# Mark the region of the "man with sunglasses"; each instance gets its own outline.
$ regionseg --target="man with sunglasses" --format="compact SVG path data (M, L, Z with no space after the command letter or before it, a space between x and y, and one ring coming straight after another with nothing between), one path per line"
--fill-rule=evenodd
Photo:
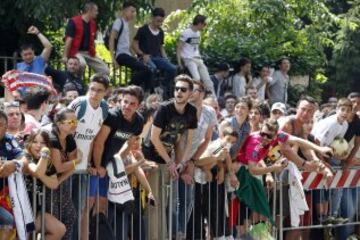
M173 196L173 206L179 205L179 208L173 208L173 220L176 224L177 229L173 229L173 233L179 236L185 235L187 221L186 221L189 217L184 213L189 212L193 197L193 188L190 186L193 184L194 166L194 162L197 161L207 148L212 136L213 130L217 123L216 113L212 108L203 104L203 100L205 96L206 92L205 86L202 82L194 81L193 86L193 92L191 96L190 101L197 110L198 127L193 132L191 150L186 158L188 161L184 166L184 170L181 174L181 179L173 182L173 190L174 195L178 194L177 196ZM182 146L186 145L186 141L181 141ZM186 140L186 138L182 138L182 140ZM179 191L174 191L176 188Z
M188 157L191 150L194 130L197 128L197 111L195 107L188 102L193 91L193 81L188 75L180 75L175 78L175 84L174 99L161 105L155 114L153 123L149 132L144 140L143 148L143 152L146 159L156 162L159 166L158 171L154 172L149 178L149 182L153 191L154 196L158 201L156 208L149 208L149 219L151 219L149 229L149 240L160 239L165 239L167 227L166 220L167 190L170 183L170 176L175 180L178 176L178 171L181 171L185 163L189 160ZM180 139L187 131L185 145L180 145ZM172 155L172 153L175 153L175 161Z
M239 152L237 158L240 164L240 169L237 173L237 177L242 184L249 184L249 186L258 186L256 193L256 199L266 199L266 195L259 180L253 177L249 177L249 173L252 176L268 174L272 172L280 172L287 166L286 161L282 160L277 161L268 167L264 161L270 150L280 144L281 153L288 159L293 162L299 167L308 171L314 169L311 165L297 154L289 145L297 145L301 147L311 149L324 156L328 156L328 154L332 154L332 149L328 147L322 147L310 142L278 130L279 126L276 120L268 119L264 123L260 131L249 135ZM267 205L262 204L258 205L258 202L252 202L250 198L248 198L253 192L247 192L247 188L242 185L239 190L236 191L237 196L241 198L241 202L253 210L267 217L271 217L270 210ZM266 206L266 208L262 208L259 206ZM243 181L246 177L247 181ZM250 185L249 181L253 181Z

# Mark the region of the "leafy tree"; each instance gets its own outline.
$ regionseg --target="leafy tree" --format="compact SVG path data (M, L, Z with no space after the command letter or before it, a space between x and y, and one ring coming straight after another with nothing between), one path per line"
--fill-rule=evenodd
M327 75L329 76L329 80L325 86L326 91L324 95L324 99L333 96L342 96L352 91L360 91L359 81L360 71L358 67L360 63L360 27L359 29L360 21L360 1L358 0L349 2L342 0L328 3L328 4L332 11L336 13L344 19L344 24L334 29L334 36L333 34L334 43L333 47L326 52L329 60L329 64L327 68Z
M328 64L324 48L333 48L334 44L332 28L344 25L348 22L330 12L325 0L314 1L310 0L217 0L208 1L195 0L191 8L186 11L176 11L168 17L165 27L169 28L174 22L179 22L176 31L168 31L166 41L168 52L174 53L176 42L179 36L179 32L189 25L196 14L202 14L208 17L207 21L208 25L202 35L202 53L211 69L217 62L224 61L234 63L242 57L252 58L255 71L263 64L274 64L280 57L285 56L290 57L292 64L291 75L301 74L310 76L312 86L304 90L319 98L321 93L320 86L327 80L325 68Z
M26 32L27 28L31 25L37 25L50 39L54 43L56 51L60 51L63 44L62 39L64 35L64 27L67 23L67 19L80 13L83 6L86 1L84 0L58 0L54 1L50 0L2 0L0 3L0 18L2 19L2 23L0 27L0 33L2 37L0 41L0 54L10 56L18 49L21 43L26 42L34 42L36 47L40 47L36 37L27 35ZM99 14L97 22L100 29L104 29L115 17L116 13L120 8L123 0L93 0L99 6ZM140 8L148 9L153 4L153 0L134 0Z

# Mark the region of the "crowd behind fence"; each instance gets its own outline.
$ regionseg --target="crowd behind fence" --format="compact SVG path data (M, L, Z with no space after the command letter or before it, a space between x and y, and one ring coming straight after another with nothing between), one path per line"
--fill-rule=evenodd
M325 183L323 177L316 173L303 173L304 178L303 181L305 193L309 205L309 209L301 218L301 224L297 227L289 226L289 213L284 213L284 204L289 204L284 201L283 195L287 194L284 181L276 181L272 189L267 189L268 199L271 203L272 217L277 220L275 225L267 225L268 232L271 232L275 239L285 239L285 233L298 231L303 233L303 239L331 239L326 237L326 231L333 228L338 228L352 226L359 227L360 223L359 210L359 206L348 206L353 213L353 217L346 222L334 225L325 225L314 221L314 217L313 192L320 189L343 189L353 194L359 205L360 168L354 167L346 171L339 169L335 170L337 176L328 187ZM179 224L185 224L185 229L189 227L194 231L194 224L200 224L201 235L200 239L215 239L218 231L226 231L236 237L235 228L229 227L229 212L232 207L230 203L233 193L228 191L218 191L223 185L217 185L216 190L216 197L210 197L205 200L208 201L206 209L202 209L201 214L205 214L200 223L196 223L189 218L195 215L190 213L200 209L194 209L196 202L191 202L195 205L186 204L185 208L185 212L179 212L179 203L173 193L175 188L178 188L176 181L172 181L171 184L164 186L163 190L167 192L169 207L162 210L167 212L165 222L160 224L165 224L164 232L159 232L159 239L196 239L194 232L184 231L188 232L182 236L175 234ZM82 221L81 217L84 213L85 209L89 209L88 203L84 197L88 195L88 189L81 189L80 178L88 182L89 176L86 174L80 173L75 175L64 185L71 190L71 197L76 207L77 216L73 231L73 239L85 239L81 235ZM148 239L148 225L151 220L147 216L146 208L155 207L151 205L144 206L140 196L133 207L136 209L144 209L131 214L129 232L120 239ZM45 239L45 226L44 216L45 212L48 207L53 208L52 201L46 201L46 195L49 194L51 200L53 192L44 186L40 189L36 189L36 181L35 177L32 192L34 216L36 216L40 210L41 218L41 229L40 233L33 233L30 239ZM116 205L114 209L108 208L108 217L113 216L110 220L115 236L117 236L115 225L119 223L118 215L112 213L116 211ZM209 185L214 184L214 182L200 186L205 190L201 192L205 196L211 196ZM179 217L173 217L180 214L185 214L184 222L180 223L178 221ZM223 218L218 218L219 212L225 210ZM94 235L96 239L104 239L104 236ZM246 211L246 219L251 219L248 211ZM218 202L225 203L225 208L221 210L224 206L220 206ZM94 229L89 228L90 232L99 232ZM212 215L216 217L216 222L213 223ZM195 188L192 186L189 190L194 192ZM279 211L276 210L276 205L280 206ZM251 223L245 227L251 229ZM92 211L87 211L85 214L89 215ZM189 222L192 222L193 226L189 226ZM143 188L138 192L142 194ZM63 216L60 216L60 220L63 220ZM95 227L89 223L89 227ZM36 208L39 204L41 208ZM100 227L95 224L96 228ZM89 188L89 181L87 185ZM278 221L282 219L285 221Z

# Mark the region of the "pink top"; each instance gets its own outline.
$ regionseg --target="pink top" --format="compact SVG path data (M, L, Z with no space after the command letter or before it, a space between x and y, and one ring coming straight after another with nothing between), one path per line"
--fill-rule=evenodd
M238 157L237 158L240 163L247 165L249 161L251 161L257 163L262 160L266 157L271 147L275 146L280 143L284 143L288 140L289 136L287 133L281 131L281 132L278 133L276 138L268 145L264 146L261 144L262 138L260 134L260 132L256 132L249 135L244 143L244 144L238 153Z

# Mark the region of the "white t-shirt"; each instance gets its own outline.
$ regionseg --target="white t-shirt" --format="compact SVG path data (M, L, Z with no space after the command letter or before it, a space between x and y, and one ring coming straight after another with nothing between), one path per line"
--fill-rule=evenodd
M78 119L78 123L76 131L74 138L76 142L77 146L81 151L83 156L81 161L76 167L76 171L83 171L87 169L88 165L91 144L93 140L99 131L104 121L103 116L102 108L100 106L95 110L90 104L88 96L82 96L77 98L69 104L68 108L75 110L76 116L80 109L81 102L85 100L87 101L86 111L81 119Z
M261 100L265 100L265 94L266 88L266 84L264 84L262 79L260 77L258 78L254 78L252 83L252 87L253 86L257 88L261 83L262 85L257 91L258 95L258 99ZM269 82L273 80L270 77L269 76Z
M311 133L315 138L316 139L320 141L320 146L328 146L333 142L336 137L344 137L348 127L348 123L345 121L344 123L340 124L337 119L337 115L336 114L328 117L317 122L314 126Z
M184 42L184 45L181 52L181 57L185 59L188 58L201 57L199 49L200 39L200 32L198 31L196 32L191 29L192 28L186 28L180 35L180 41Z
M246 81L245 77L239 74L235 74L233 77L232 82L233 94L238 97L242 97L246 95Z

